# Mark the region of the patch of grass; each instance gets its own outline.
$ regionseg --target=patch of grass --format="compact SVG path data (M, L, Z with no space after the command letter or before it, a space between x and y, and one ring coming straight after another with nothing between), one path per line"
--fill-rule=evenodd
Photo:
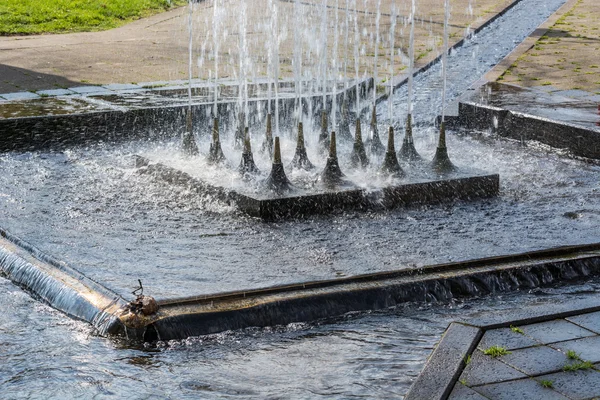
M542 387L547 388L553 388L553 381L549 380L542 380L539 382Z
M467 383L466 379L464 378L460 379L459 382L463 385L468 387L469 385Z
M585 370L593 368L593 364L589 361L579 361L577 362L572 364L568 364L563 367L563 371L570 372L581 370Z
M511 325L510 328L512 332L520 334L524 334L524 332L521 328ZM539 80L539 78L531 78L534 80Z
M484 354L493 357L493 358L510 354L510 352L508 351L503 347L495 345L485 350L484 349Z
M465 365L469 365L470 364L472 360L472 356L470 355L468 355L465 359Z
M568 350L566 354L567 358L573 360L581 360L581 358L579 354L572 350Z
M552 85L552 83L548 81L545 81L544 83L543 81L541 85L543 86L547 86Z
M50 33L61 33L105 30L120 26L133 20L149 16L187 3L188 0L39 0L1 0L0 5L0 35L16 35Z

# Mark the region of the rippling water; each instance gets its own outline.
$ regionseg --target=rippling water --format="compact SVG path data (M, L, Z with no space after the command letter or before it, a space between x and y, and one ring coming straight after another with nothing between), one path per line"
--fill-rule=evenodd
M116 148L99 146L56 153L9 153L0 155L0 213L2 226L126 295L141 278L148 292L160 298L334 277L557 246L600 241L600 193L598 187L600 168L532 143L526 149L513 142L499 142L482 135L478 140L457 136L449 137L450 156L457 165L473 166L501 173L501 197L486 201L367 214L348 214L302 221L262 224L214 200L195 197L179 187L166 187L133 171L131 153L164 151L153 144L131 144ZM232 332L143 348L95 336L87 324L74 321L40 303L4 279L0 278L0 389L1 398L71 398L75 397L158 398L388 398L403 395L450 320L486 311L528 307L592 295L599 282L558 289L547 289L445 305L412 305L381 313L359 314L324 323ZM488 29L493 40L486 41L483 31L468 49L451 59L451 63L463 63L464 71L450 69L451 79L474 78L512 48L564 0L525 0L499 21L512 24L499 30ZM423 123L416 133L417 148L425 158L433 154L435 130ZM431 81L415 110L435 109L436 83ZM525 22L514 29L514 21Z
M165 343L145 348L95 336L88 324L68 319L60 313L38 302L7 280L0 278L0 362L0 392L3 399L28 398L191 398L293 398L297 399L400 398L408 389L446 326L454 319L475 316L483 312L528 308L580 298L595 296L600 287L598 280L574 286L553 288L446 304L413 304L384 312L351 315L315 324L300 324L264 329L253 329Z

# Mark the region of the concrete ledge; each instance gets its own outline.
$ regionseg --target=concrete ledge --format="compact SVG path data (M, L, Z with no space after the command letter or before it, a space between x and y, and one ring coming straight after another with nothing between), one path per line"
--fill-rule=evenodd
M140 167L137 172L145 173L172 184L183 185L200 194L209 194L221 200L234 205L241 211L249 215L266 220L275 220L289 218L298 218L318 214L327 214L351 210L393 208L425 204L437 204L457 200L473 200L497 196L499 191L499 175L476 172L450 175L446 178L434 180L426 179L415 179L411 182L404 183L375 190L356 188L333 190L317 190L313 193L292 193L277 197L269 198L246 194L207 183L193 177L186 173L160 163L154 163L140 156L136 156L136 165Z
M0 152L17 151L58 150L73 146L92 143L116 143L139 139L158 140L178 137L186 128L186 113L189 106L180 100L173 105L158 107L156 105L148 107L137 106L129 107L112 104L108 100L104 102L112 109L61 115L11 118L0 119ZM202 103L196 103L191 105L195 134L200 136L210 134L212 127L212 100ZM224 131L237 123L237 117L233 117L237 106L237 100L231 99L218 102L217 112ZM268 100L263 98L253 98L249 103L250 110L249 121L251 130L264 123L258 115L266 114ZM283 97L279 99L281 121L291 121L295 110L296 101L294 97ZM316 116L323 107L322 94L302 98L305 113L312 109ZM373 86L373 78L359 82L360 96L364 96ZM350 106L355 101L356 91L354 86L347 91ZM332 94L328 93L326 107L331 110ZM341 90L336 92L340 104L345 91ZM312 107L307 106L312 102Z
M576 156L594 159L600 159L600 131L586 129L581 127L523 113L475 103L461 102L459 108L458 126L467 130L489 131L500 136L518 140L534 140L558 149L567 149Z
M465 365L465 361L470 354L474 351L483 334L481 329L457 323L451 323L445 332L441 340L427 362L422 372L412 386L410 392L403 398L406 400L421 400L446 399L450 394Z

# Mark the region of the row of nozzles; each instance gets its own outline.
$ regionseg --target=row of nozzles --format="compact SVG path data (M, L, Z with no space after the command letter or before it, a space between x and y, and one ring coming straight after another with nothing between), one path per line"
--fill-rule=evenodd
M375 108L373 108L371 124L372 136L368 141L373 153L380 154L385 153L383 162L379 170L380 174L397 178L403 178L405 174L398 161L398 157L405 161L412 162L418 162L422 161L413 144L411 115L408 114L406 132L402 147L397 155L395 148L393 127L389 127L387 150L384 148L378 134ZM262 151L268 151L273 159L271 172L265 183L266 187L278 193L284 193L294 188L286 176L282 162L279 137L272 137L271 115L267 114L266 136L262 146ZM325 168L319 176L319 181L326 187L342 186L348 183L339 166L337 154L336 132L327 133L327 113L322 112L322 126L319 142L324 150L330 148ZM260 172L254 161L251 145L247 126L243 131L243 136L236 134L236 141L241 141L243 146L242 155L238 170L245 177L256 175ZM446 173L457 170L448 157L445 139L445 127L442 121L438 146L431 167L436 173ZM369 163L361 132L361 121L357 118L355 136L350 159L351 166L355 168L366 168ZM308 158L304 140L303 125L300 121L298 125L297 143L294 156L291 163L291 168L310 171L315 168ZM208 163L214 165L223 164L226 160L220 143L219 130L219 121L216 117L213 121L212 138L207 159ZM191 110L187 109L186 130L183 136L183 149L187 156L199 155L192 130Z

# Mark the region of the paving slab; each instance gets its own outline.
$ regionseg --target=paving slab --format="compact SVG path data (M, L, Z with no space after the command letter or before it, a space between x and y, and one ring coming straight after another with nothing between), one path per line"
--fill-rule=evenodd
M554 390L555 390L563 394L573 400L579 400L590 399L600 397L600 372L593 370L578 370L580 371L564 372L542 376L535 378L539 381L543 380L552 381Z
M550 346L561 351L566 354L570 350L576 352L583 360L590 361L594 363L600 362L600 336L593 336L580 339L557 343Z
M114 93L113 91L105 88L101 86L82 86L80 87L76 87L70 88L70 90L78 94L83 94L87 95L96 94L109 94Z
M587 313L565 318L568 320L572 322L589 330L600 334L600 312L594 312L592 313Z
M499 383L476 387L472 389L491 400L521 400L525 399L530 400L568 400L568 397L566 397L554 389L542 387L538 381L529 378L518 380L503 383Z
M476 350L472 355L469 363L465 368L459 380L465 382L469 386L475 386L512 380L526 377L525 374L490 356L483 354L480 350Z
M460 383L458 383L454 388L448 399L449 400L487 400L487 398L478 393L472 389Z
M52 89L48 90L44 90L38 91L36 93L41 96L62 96L71 95L75 94L75 92L68 89Z
M140 86L136 84L118 83L114 83L112 84L104 85L101 87L111 90L117 90L119 91L129 89L141 89L141 86Z
M563 319L558 319L553 321L543 322L529 325L525 325L520 328L525 332L525 334L544 344L569 340L595 335L595 333L580 327Z
M503 347L508 350L523 348L534 346L540 343L524 334L512 331L510 328L501 328L499 329L494 329L486 331L482 338L478 346L479 349L484 350L495 345Z
M12 101L28 100L33 99L37 99L41 97L38 94L30 92L17 92L13 93L6 93L2 94L2 97L7 100Z
M552 348L545 346L537 346L524 349L514 350L509 354L498 358L503 362L518 370L530 375L537 375L560 371L570 361L565 354Z

